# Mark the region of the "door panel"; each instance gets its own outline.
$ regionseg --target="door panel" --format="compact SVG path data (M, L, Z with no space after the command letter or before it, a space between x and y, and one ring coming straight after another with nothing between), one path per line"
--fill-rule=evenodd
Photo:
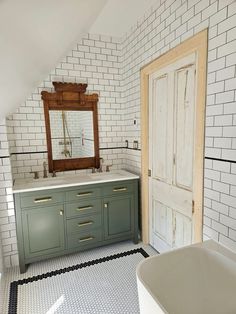
M192 66L175 72L175 77L176 83L175 87L176 89L175 94L176 92L176 156L175 160L176 164L176 184L181 187L192 190L193 174L193 163L194 131L194 127L195 84L195 68Z
M180 188L173 185L166 184L160 181L156 180L153 183L153 197L158 200L162 203L176 211L177 211L190 218L192 217L192 194L185 190Z
M168 142L164 139L168 138L168 127L167 123L168 119L168 75L164 75L157 78L153 81L153 88L154 98L158 95L163 99L159 106L155 106L153 109L152 114L153 123L156 123L156 128L152 135L153 149L153 155L156 162L153 165L153 176L162 180L166 182L168 181L168 168L167 170L168 165L167 161L168 151Z
M150 242L160 252L168 250L175 247L179 247L192 243L192 227L193 175L195 120L195 54L193 54L163 68L150 76L149 81L149 122L149 163L152 173L149 182L150 226Z
M49 207L37 208L27 210L23 212L23 216L24 242L26 258L48 254L54 253L64 249L64 222L63 217L61 214L62 206L53 206Z
M192 233L191 235L192 229L192 224L191 219L177 212L175 214L175 226L176 224L175 231L175 241L174 246L178 248L184 245L190 245L191 243Z
M173 237L172 230L172 211L170 208L163 204L157 201L153 201L153 210L154 214L153 225L153 231L170 246L172 246Z
M129 195L124 196L106 198L104 201L104 219L105 239L110 239L122 236L130 235L134 230L134 223L133 219L134 215L133 212L134 210L133 197Z

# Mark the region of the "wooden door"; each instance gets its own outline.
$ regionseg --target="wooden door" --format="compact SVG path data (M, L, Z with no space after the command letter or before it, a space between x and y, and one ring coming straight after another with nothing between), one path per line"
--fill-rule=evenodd
M157 71L149 76L149 167L151 171L149 179L149 219L150 223L149 230L150 243L160 252L191 244L194 234L192 219L194 204L193 196L194 194L193 187L194 177L195 146L196 80L196 55L194 53Z

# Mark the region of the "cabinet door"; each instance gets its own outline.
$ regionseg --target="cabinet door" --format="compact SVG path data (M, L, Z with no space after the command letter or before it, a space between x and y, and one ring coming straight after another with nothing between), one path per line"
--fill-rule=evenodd
M25 258L31 258L41 256L58 252L64 250L64 245L65 239L64 232L64 228L63 205L56 205L56 206L36 208L32 209L26 210L22 213L23 228L24 246L25 254Z
M105 239L110 239L118 237L126 236L131 235L134 231L134 205L133 196L129 195L125 195L127 196L104 198L104 223Z

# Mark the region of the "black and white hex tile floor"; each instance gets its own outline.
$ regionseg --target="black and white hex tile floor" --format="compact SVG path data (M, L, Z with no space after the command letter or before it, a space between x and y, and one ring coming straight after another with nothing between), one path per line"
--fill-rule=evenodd
M31 264L28 268L26 273L20 275L18 267L12 268L7 271L1 281L1 304L0 313L5 314L52 314L56 313L65 314L135 314L139 314L138 297L135 272L137 265L149 255L154 255L158 253L151 247L140 244L135 245L129 241L119 243L49 260ZM9 305L10 289L12 281L17 284L17 293L11 292L11 301Z

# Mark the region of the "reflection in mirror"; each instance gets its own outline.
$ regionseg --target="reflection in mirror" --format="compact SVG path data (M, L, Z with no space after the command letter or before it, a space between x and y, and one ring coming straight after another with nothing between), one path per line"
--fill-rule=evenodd
M85 169L93 167L98 169L100 165L99 156L98 116L97 112L98 94L86 94L87 84L59 82L53 82L54 92L42 91L41 93L44 105L44 109L46 132L47 140L49 172L58 171L64 171Z
M51 136L52 148L52 152L53 160L76 158L93 157L95 156L94 147L94 140L93 117L93 111L74 111L58 110L54 110L49 112L50 122Z

